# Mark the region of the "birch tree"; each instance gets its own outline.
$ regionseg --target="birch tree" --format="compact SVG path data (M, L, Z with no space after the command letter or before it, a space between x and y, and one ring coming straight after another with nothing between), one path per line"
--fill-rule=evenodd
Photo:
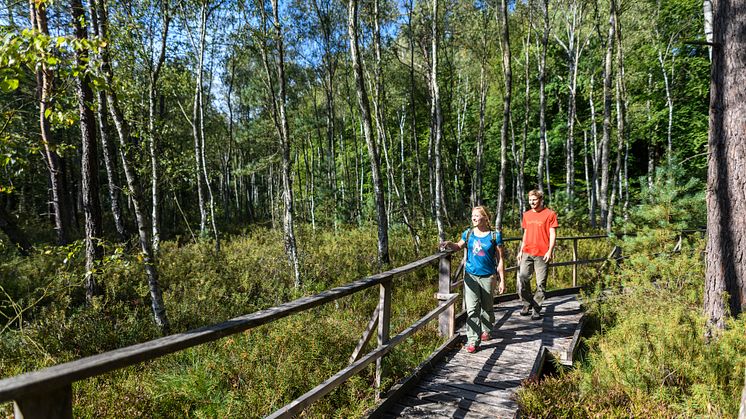
M358 27L359 13L357 0L348 0L348 31L350 43L350 52L360 112L362 129L368 151L368 155L370 162L377 214L378 230L378 259L380 264L387 266L390 262L388 243L388 226L384 196L383 185L380 173L380 160L376 142L373 137L372 121L369 102L359 48L358 33Z

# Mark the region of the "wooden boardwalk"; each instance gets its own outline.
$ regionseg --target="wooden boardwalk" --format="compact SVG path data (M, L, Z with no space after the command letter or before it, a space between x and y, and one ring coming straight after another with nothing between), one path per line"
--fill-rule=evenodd
M388 417L468 418L499 417L512 418L518 414L518 406L514 396L522 381L539 372L545 356L549 353L564 364L570 365L584 317L576 294L548 298L544 303L544 318L532 321L529 316L520 316L521 304L515 300L495 305L495 326L490 340L482 343L480 350L470 355L460 345L448 353L444 360L434 364L430 372L421 376L418 382L410 384L408 392L400 396L395 404L380 416ZM465 334L463 327L458 333Z

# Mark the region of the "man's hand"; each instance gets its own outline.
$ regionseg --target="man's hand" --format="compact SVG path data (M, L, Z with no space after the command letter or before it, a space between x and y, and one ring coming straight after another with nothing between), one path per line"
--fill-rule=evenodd
M549 249L545 255L543 257L544 262L548 262L547 263L552 259L553 250L551 249Z

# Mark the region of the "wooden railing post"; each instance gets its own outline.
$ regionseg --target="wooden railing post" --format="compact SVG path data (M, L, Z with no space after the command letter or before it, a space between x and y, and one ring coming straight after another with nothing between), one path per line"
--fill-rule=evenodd
M14 413L16 419L72 419L72 386L68 384L60 388L36 393L30 393L22 398L14 400Z
M445 300L447 299L451 292L450 284L451 278L450 272L451 268L451 254L449 253L441 256L439 266L439 281L438 292L441 305L445 304ZM455 334L455 309L452 304L449 308L439 315L439 331L441 335L450 338Z
M392 280L389 278L380 284L379 291L379 313L377 342L379 348L388 343L390 336L391 293L392 287ZM375 385L377 390L380 391L382 380L384 374L383 367L383 357L376 360L376 374Z
M577 276L578 246L578 240L577 238L573 238L573 264L572 271L573 287L577 287Z

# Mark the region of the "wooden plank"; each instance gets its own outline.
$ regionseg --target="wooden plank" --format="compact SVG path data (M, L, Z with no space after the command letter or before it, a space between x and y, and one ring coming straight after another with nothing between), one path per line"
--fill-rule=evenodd
M226 336L248 330L366 289L391 278L417 269L437 261L441 257L438 253L397 268L310 296L301 298L278 306L234 318L225 322L200 328L77 360L17 376L0 380L0 402L21 398L26 393L41 392L61 387L76 381L155 358L204 343L216 340Z
M421 411L428 411L436 413L441 413L446 410L453 413L448 417L479 418L511 417L515 415L514 410L484 403L476 402L467 398L445 392L441 393L423 394L421 398L417 397L408 398L402 402L404 405L408 405Z
M468 413L467 411L462 410L457 406L440 404L440 403L407 398L400 403L404 406L399 417L406 418L418 418L422 417L431 418L465 418Z
M372 336L373 332L376 328L379 318L380 305L377 305L370 320L366 327L366 328L351 355L349 361L349 365L359 359L361 352L363 348L368 342Z
M426 386L424 383L416 387L414 396L419 399L433 397L459 397L477 403L489 405L499 409L508 409L517 408L515 401L511 398L513 393L508 391L503 391L491 394L477 392L466 389L447 383L429 383Z
M385 355L409 336L426 325L430 321L455 302L456 295L446 302L446 305L437 307L412 325L394 337L390 339L388 343L375 349L351 365L340 371L325 381L292 402L272 413L267 418L291 417L301 412L304 408L333 390L350 377L361 370L374 361Z
M503 390L518 388L523 380L528 378L528 374L524 377L512 377L514 378L502 377L498 380L487 382L476 382L465 375L451 374L453 375L440 375L436 373L428 378L427 381L423 380L422 385L429 384L427 385L438 384L445 384L476 393L487 394L499 397Z
M468 354L462 350L454 353L452 357L435 369L417 384L404 404L411 404L412 398L435 402L470 411L466 414L488 414L492 417L515 417L519 407L512 398L524 379L540 374L547 357L551 356L550 351L555 350L560 354L571 350L578 324L584 317L575 293L560 290L546 300L546 317L540 321L534 321L516 314L521 305L517 303L507 303L494 309L497 322L490 339L482 344L482 348L476 353Z
M577 261L578 257L578 239L573 237L573 241L572 248L573 261ZM574 262L572 270L573 287L577 286L577 268L578 264Z
M377 406L368 412L368 418L374 418L381 417L384 413L388 411L409 391L419 382L421 378L433 370L440 361L451 351L456 347L462 336L458 335L454 335L438 348L407 377L393 386L388 392L386 398L380 401Z
M67 385L60 388L54 389L40 393L33 393L27 394L22 398L16 399L14 403L14 414L16 419L72 419L72 385Z
M443 295L451 293L451 276L450 272L451 260L451 256L449 255L441 258L439 262L439 278L438 293ZM455 331L455 308L451 306L448 310L444 311L439 317L439 329L440 335L449 338L453 336Z
M513 364L508 362L489 366L476 367L463 365L445 364L433 374L441 376L457 376L467 380L495 380L504 378L509 379L523 379L528 378L530 370ZM491 367L486 370L485 367Z
M377 339L378 347L381 347L389 342L390 332L391 304L392 284L390 280L382 282L379 286L379 315ZM376 359L375 389L380 390L382 381L384 374L383 357Z

